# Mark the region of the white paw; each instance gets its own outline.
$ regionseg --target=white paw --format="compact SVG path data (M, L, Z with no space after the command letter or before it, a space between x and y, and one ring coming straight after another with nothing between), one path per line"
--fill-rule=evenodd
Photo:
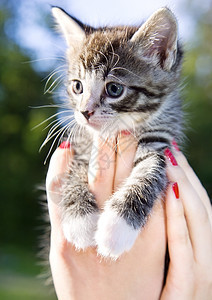
M98 246L98 253L105 257L110 257L116 260L122 253L131 249L137 237L140 230L136 230L129 226L123 218L119 217L115 211L107 209L102 214L99 219L98 223L98 227L97 231L95 235L95 239Z
M63 221L63 229L64 235L68 242L72 243L78 250L82 249L83 250L88 247L91 246L95 246L95 241L94 237L97 226L97 223L99 215L96 213L94 214L89 214L82 217L77 216L79 217L74 218L72 217Z

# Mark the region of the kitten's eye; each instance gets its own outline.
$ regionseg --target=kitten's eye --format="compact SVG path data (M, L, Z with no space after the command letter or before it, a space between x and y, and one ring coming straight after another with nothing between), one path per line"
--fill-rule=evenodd
M83 92L83 87L82 83L78 80L73 80L72 83L72 89L75 94L82 94Z
M112 83L108 83L106 86L106 91L109 97L116 98L120 97L122 94L124 90L124 88L121 84L110 82Z

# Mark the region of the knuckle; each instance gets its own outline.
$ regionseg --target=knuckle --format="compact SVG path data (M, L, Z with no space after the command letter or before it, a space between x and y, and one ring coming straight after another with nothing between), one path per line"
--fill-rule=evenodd
M200 205L202 206L199 206L198 212L199 220L201 221L202 225L205 224L207 224L209 221L209 217L207 212L204 206L205 205Z
M182 246L189 246L190 242L190 238L188 232L184 227L184 229L182 228L178 229L180 228L177 226L175 226L174 232L175 234L170 235L169 238L170 243Z
M189 235L187 231L182 232L178 233L178 236L177 234L176 238L179 244L184 245L188 245L190 240L189 237Z
M176 174L178 178L179 181L186 182L187 181L187 177L185 173L181 167L179 167Z
M168 166L168 176L171 181L177 181L178 183L182 182L180 183L184 184L188 182L187 173L185 169L186 168L190 168L190 167L187 162L183 162L177 157L176 157L178 164L177 166L171 166L170 164L166 165ZM185 164L186 166L186 167L184 166Z
M177 154L177 160L180 166L184 169L191 169L190 165L189 165L188 161L184 155L180 152L178 153Z
M187 182L188 179L187 178L185 173L181 167L177 167L179 168L176 168L175 172L175 176L174 174L176 180L179 184L181 182L183 183Z
M57 175L52 178L46 180L46 187L48 191L54 192L58 191L61 186L63 181L62 174L58 175Z

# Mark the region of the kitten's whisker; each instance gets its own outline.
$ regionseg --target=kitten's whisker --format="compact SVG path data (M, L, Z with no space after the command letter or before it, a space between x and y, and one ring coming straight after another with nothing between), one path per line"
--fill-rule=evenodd
M53 78L54 74L54 73L49 76L47 81L46 82L44 89L44 94L47 93L47 92L50 88L48 88L48 90L47 89L47 87L51 79ZM53 85L49 86L51 87Z
M142 78L133 72L125 68L121 67L116 67L111 70L115 71L113 70L120 70L118 69L123 70L127 71L127 72L132 74L140 79Z
M55 132L55 133L50 136L48 135L42 144L39 150L40 152L44 146L54 137L59 133L59 135L62 131L63 129L64 131L64 128L60 128L60 129Z
M68 132L69 131L70 132L67 138L67 141L69 141L69 137L71 134L71 130L73 122L68 123L70 124L66 124L68 125L64 131L63 132L58 142L58 146L60 144L63 139L63 138L67 131Z
M76 123L75 122L73 129L73 135L72 139L75 144L76 141L76 134L79 127L80 126Z
M49 150L44 162L44 166L46 163L48 158L51 153L55 143L58 137L61 133L61 131L60 129L58 134L51 145L50 150ZM63 128L62 130L64 130Z
M61 114L69 112L69 110L65 110L67 111L62 111L58 112L51 116L46 119L37 125L32 128L32 130L34 130L39 127L41 126L53 118L59 116ZM48 124L47 129L49 126Z
M51 72L45 77L44 77L42 81L46 80L48 78L51 76L52 77L58 73L67 71L66 68L63 67L67 65L63 65L56 68L56 69Z
M130 133L134 136L134 137L137 141L136 133L135 124L133 120L131 120L133 132Z
M112 57L111 66L113 64L114 58L114 48L111 42L107 36L106 37L111 47L112 53Z
M57 129L62 123L63 125L64 120L60 121L58 121L49 131L46 138L40 148L40 150L56 135L57 135L57 133L61 131L68 126L70 126L70 123L73 123L74 120L73 120L61 128L62 129L57 130ZM68 119L67 117L67 119L66 122ZM55 132L56 129L57 131Z
M110 74L109 73L108 77L112 77L116 79L116 80L124 85L126 84L119 78L114 75ZM111 71L113 71L112 69Z
M93 48L92 49L92 50L102 55L105 59L108 66L109 66L109 62L107 56L101 51L97 50Z
M54 75L50 76L50 77L47 81L46 85L45 83L44 94L45 94L49 92L50 93L54 91L57 87L63 80L64 74L61 75L54 80L52 84L48 87L48 88L47 90L47 86L49 82L53 76ZM51 89L52 87L52 91Z
M73 120L72 116L68 116L60 118L61 122L61 124L67 122L69 120L71 120L71 123ZM56 122L58 122L58 119L57 119L53 121L44 128L43 130L45 130L55 123Z
M112 65L112 70L116 67L120 59L120 56L114 52L115 53L112 53L114 58L115 55L117 56L117 60L113 66ZM111 61L113 62L114 59Z
M69 108L67 109L71 110L68 105L64 103L63 105L61 104L56 105L56 104L43 105L37 106L30 106L28 107L34 109L49 108Z
M49 128L49 127L53 128L53 125L54 123L58 124L59 120L58 122L58 119L56 119L54 120L43 129L43 131L44 131ZM55 126L55 125L54 124L54 126ZM51 127L51 126L52 126L52 127Z
M49 133L48 131L48 136L52 136L50 135L61 125L65 122L66 122L71 119L69 118L71 117L65 117L60 120L58 120L56 124L50 128ZM73 120L70 122L69 123L73 122Z
M68 137L68 140L72 143L73 142L74 144L74 136L75 130L78 125L76 122L76 119L75 122L74 121L72 126L69 126L70 130Z
M46 138L42 144L39 150L40 152L44 146L56 135L57 135L59 131L59 133L64 129L62 128L58 130L54 133L51 133L51 135L48 134Z
M53 57L49 57L37 59L21 62L24 64L27 64L37 62L52 60L57 61L63 61L63 62L67 60L62 56L60 57L54 56L56 57L51 56Z
M46 139L42 145L41 144L40 150L45 146L47 142L55 136L56 136L52 144L51 145L50 149L48 153L44 162L45 165L46 163L46 162L49 156L50 155L53 148L58 138L61 134L62 133L63 133L62 136L62 138L67 130L68 129L70 128L70 124L69 123L63 127L53 134L49 140L48 138L46 142ZM60 140L58 141L61 141L61 137Z

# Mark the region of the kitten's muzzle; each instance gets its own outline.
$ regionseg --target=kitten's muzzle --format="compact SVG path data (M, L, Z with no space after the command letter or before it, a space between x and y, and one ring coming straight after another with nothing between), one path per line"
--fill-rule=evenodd
M85 111L80 111L82 115L87 119L85 120L89 120L90 118L94 113L94 111L91 111L91 112L87 110Z

